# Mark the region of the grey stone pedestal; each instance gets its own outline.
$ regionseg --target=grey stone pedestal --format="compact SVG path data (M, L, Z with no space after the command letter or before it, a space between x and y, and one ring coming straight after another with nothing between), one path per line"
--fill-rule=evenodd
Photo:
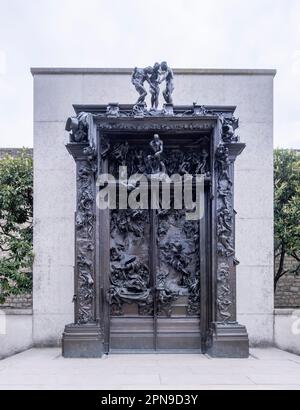
M236 322L232 322L225 325L218 323L214 323L212 328L213 332L212 339L212 343L207 352L211 357L218 358L249 358L249 340L247 332L246 327L241 325Z
M104 352L103 345L103 340L100 328L98 324L77 325L71 324L73 325L67 325L63 334L62 345L62 353L63 357L68 358L101 358Z

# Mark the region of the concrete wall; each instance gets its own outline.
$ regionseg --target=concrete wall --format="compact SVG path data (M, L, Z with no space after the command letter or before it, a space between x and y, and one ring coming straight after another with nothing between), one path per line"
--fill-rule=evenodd
M275 345L281 349L288 351L292 353L300 355L300 309L296 310L290 309L276 309L275 312L274 329L274 333Z
M73 267L74 251L73 246L75 198L75 174L74 163L64 146L69 138L64 128L67 117L73 114L72 104L106 104L110 102L133 103L138 97L130 82L130 69L109 69L33 69L34 81L34 180L35 200L34 247L36 256L34 267L34 339L37 344L58 344L65 323L72 322L73 314L72 298L73 292ZM241 263L237 271L238 301L238 314L240 322L248 326L252 344L270 344L273 340L273 83L274 71L260 70L177 70L174 97L175 104L191 104L195 102L207 105L234 105L238 106L236 114L240 119L240 137L248 146L236 163L236 209L238 213L236 224L236 241L237 255Z
M28 349L33 345L32 313L32 309L25 310L17 309L19 310L8 309L0 310L0 359L1 359Z

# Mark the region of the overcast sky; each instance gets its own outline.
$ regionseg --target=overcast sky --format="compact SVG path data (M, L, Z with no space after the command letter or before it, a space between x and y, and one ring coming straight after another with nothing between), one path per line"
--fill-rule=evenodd
M215 68L276 68L278 72L275 82L275 146L300 148L300 0L82 0L0 0L0 147L32 146L32 110L33 100L31 66L60 67L123 67L146 66L152 61L167 60L172 67Z

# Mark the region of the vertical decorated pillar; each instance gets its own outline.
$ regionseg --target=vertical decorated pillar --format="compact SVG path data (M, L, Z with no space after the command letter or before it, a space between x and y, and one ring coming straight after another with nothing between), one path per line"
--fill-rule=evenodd
M68 120L66 128L70 132L70 143L66 146L76 163L76 202L75 225L75 255L74 276L75 280L74 287L75 291L74 300L74 323L66 326L63 336L63 357L101 357L103 353L103 336L97 312L98 296L98 281L96 271L96 187L97 159L92 117L88 114L83 113L77 117L73 117Z
M237 322L236 299L236 267L239 263L235 251L235 222L234 195L234 164L237 157L245 149L245 144L239 142L239 138L235 135L235 131L238 126L238 121L234 118L227 120L220 116L218 130L215 136L214 176L213 209L214 216L212 230L215 252L212 256L214 269L213 275L214 279L214 306L208 352L212 357L231 357L244 358L249 356L249 340L246 328Z

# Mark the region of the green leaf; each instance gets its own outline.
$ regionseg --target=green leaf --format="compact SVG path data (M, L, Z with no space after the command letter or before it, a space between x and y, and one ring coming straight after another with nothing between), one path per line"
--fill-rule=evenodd
M30 291L32 284L32 275L26 272L31 269L33 259L32 238L33 196L33 161L27 150L24 149L17 157L7 156L0 161L0 303L3 303L8 296L12 294L17 294Z
M274 223L275 249L280 250L286 255L293 257L295 260L295 267L291 268L286 272L293 272L298 269L300 263L296 256L300 254L300 153L294 150L280 149L274 150L274 213L275 219ZM275 271L275 276L279 273Z

